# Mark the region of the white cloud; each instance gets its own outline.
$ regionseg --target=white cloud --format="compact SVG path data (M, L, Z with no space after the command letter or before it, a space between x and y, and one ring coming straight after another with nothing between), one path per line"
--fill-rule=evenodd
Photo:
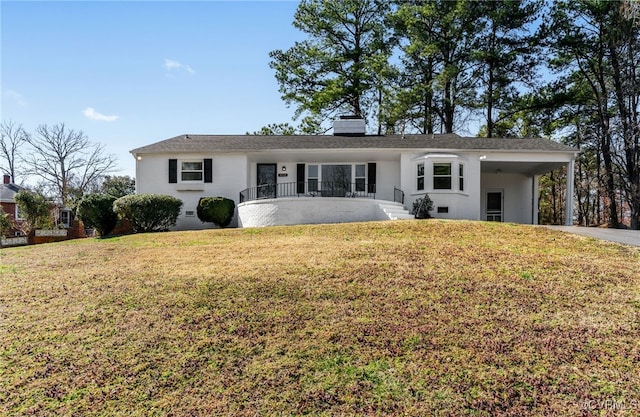
M178 61L170 59L166 59L165 58L163 67L168 71L170 72L175 70L178 71L185 71L192 75L195 74L195 70L193 70L191 66L184 64L183 64Z
M119 117L120 116L114 115L109 115L111 116L104 115L95 111L95 109L89 107L85 109L81 112L90 120L101 121L112 122L118 119Z
M6 98L12 100L17 104L22 107L26 107L28 104L26 100L24 99L23 95L13 90L6 90L4 94Z

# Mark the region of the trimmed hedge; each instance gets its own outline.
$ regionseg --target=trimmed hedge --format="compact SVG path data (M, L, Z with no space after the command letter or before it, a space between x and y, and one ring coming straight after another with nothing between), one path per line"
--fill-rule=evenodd
M223 197L204 197L199 200L197 208L197 217L203 222L210 222L215 224L220 227L225 227L229 225L233 217L235 209L235 205L234 201Z
M152 194L135 194L121 197L116 200L113 205L115 211L121 219L128 220L132 225L134 232L149 232L164 231L168 230L176 224L181 208L183 204L181 200L168 195Z
M102 237L106 236L116 227L118 216L113 209L113 204L116 200L116 197L106 194L90 194L82 197L77 207L77 215L84 224L89 227L95 228Z

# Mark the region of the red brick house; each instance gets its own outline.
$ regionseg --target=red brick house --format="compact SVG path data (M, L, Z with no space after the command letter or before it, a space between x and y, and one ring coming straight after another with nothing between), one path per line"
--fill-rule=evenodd
M17 205L14 199L15 194L21 190L21 187L11 182L11 177L8 175L4 175L2 184L0 184L0 205L5 213L9 214L10 220L15 223L20 221L18 214L18 210ZM21 234L17 228L4 233L8 236L15 236Z

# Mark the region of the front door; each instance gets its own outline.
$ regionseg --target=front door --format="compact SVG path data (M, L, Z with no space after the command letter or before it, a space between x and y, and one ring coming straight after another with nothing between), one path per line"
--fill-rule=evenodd
M257 198L276 198L277 171L277 164L257 164Z
M487 221L492 221L503 222L503 191L487 191L486 205Z

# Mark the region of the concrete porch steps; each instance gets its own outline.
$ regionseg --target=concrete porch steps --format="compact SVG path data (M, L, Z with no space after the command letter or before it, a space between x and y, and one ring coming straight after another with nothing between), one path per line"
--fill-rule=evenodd
M380 203L378 206L386 215L390 220L405 220L414 219L414 215L410 214L408 210L404 208L401 204L397 203Z

